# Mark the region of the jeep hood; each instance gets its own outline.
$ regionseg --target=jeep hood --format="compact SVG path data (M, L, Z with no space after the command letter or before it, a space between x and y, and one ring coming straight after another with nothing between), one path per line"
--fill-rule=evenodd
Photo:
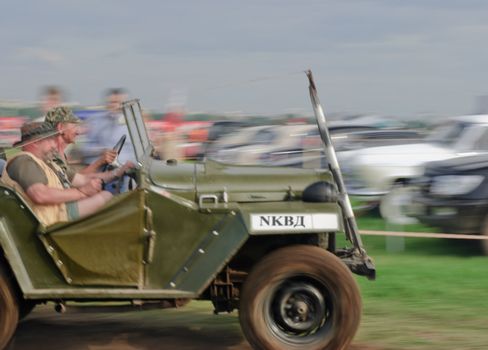
M302 169L279 167L230 165L211 161L193 164L183 163L175 165L170 165L160 161L153 161L150 168L150 178L152 183L167 190L196 201L198 197L205 194L223 196L224 191L227 195L229 202L246 202L281 201L291 196L300 197L304 189L311 184L318 181L325 181L332 182L332 177L329 171L325 170Z

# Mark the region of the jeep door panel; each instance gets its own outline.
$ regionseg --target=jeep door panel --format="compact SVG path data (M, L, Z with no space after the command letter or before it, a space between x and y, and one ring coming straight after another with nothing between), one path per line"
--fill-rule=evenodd
M225 265L248 238L248 232L240 215L234 211L229 210L217 213L202 210L193 202L182 200L177 195L168 193L165 197L150 190L146 201L153 213L154 221L153 226L156 233L154 247L154 260L147 266L148 288L178 289L196 293L206 287L210 281Z
M56 227L41 235L41 239L68 283L72 285L143 287L143 254L145 242L143 237L144 231L145 210L144 205L144 193L141 189L116 196L108 205L98 212L88 217Z
M63 277L54 264L51 258L38 238L39 227L39 223L36 217L30 210L25 202L12 190L6 186L0 185L0 246L17 280L22 291L27 293L35 289L50 288L58 288L64 286L65 282Z

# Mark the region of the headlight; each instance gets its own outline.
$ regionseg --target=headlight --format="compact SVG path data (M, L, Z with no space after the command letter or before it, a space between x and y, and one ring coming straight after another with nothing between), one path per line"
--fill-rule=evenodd
M484 179L484 176L478 175L446 175L444 176L440 176L434 177L430 189L430 193L434 195L445 196L449 196L465 194L470 192L477 188L481 184Z

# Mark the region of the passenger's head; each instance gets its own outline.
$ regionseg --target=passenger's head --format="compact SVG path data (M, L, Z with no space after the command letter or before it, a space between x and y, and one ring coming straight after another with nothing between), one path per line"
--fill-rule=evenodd
M47 112L45 118L45 122L50 124L58 131L59 135L62 139L66 145L74 143L76 138L79 133L79 125L81 121L72 111L69 107L56 107Z
M122 88L111 88L106 91L105 95L106 103L106 107L109 112L113 114L117 114L121 112L122 107L122 103L126 100L128 96L126 90Z
M41 109L43 114L47 113L50 109L60 106L63 102L63 95L62 91L59 87L55 86L47 86L42 89L41 94Z
M22 125L21 130L21 140L13 145L16 147L21 147L24 151L32 153L38 157L43 159L47 159L51 157L52 152L56 147L55 136L57 133L52 124L44 122L27 122Z

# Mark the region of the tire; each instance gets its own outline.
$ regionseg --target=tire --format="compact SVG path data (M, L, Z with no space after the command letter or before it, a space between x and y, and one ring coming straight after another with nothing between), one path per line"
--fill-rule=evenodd
M243 287L239 315L242 330L246 338L254 349L280 350L291 350L300 349L315 350L322 349L337 350L346 349L359 327L361 314L361 300L358 286L350 271L339 258L319 247L298 245L280 249L270 254L255 266L248 276Z
M412 217L406 215L405 210L412 202L412 197L413 195L412 188L401 184L395 184L389 193L388 193L382 197L379 208L381 216L390 223L400 225L405 225L418 223L418 220Z
M10 282L10 280L0 262L0 349L4 349L7 345L15 331L19 318L19 311L15 291Z

